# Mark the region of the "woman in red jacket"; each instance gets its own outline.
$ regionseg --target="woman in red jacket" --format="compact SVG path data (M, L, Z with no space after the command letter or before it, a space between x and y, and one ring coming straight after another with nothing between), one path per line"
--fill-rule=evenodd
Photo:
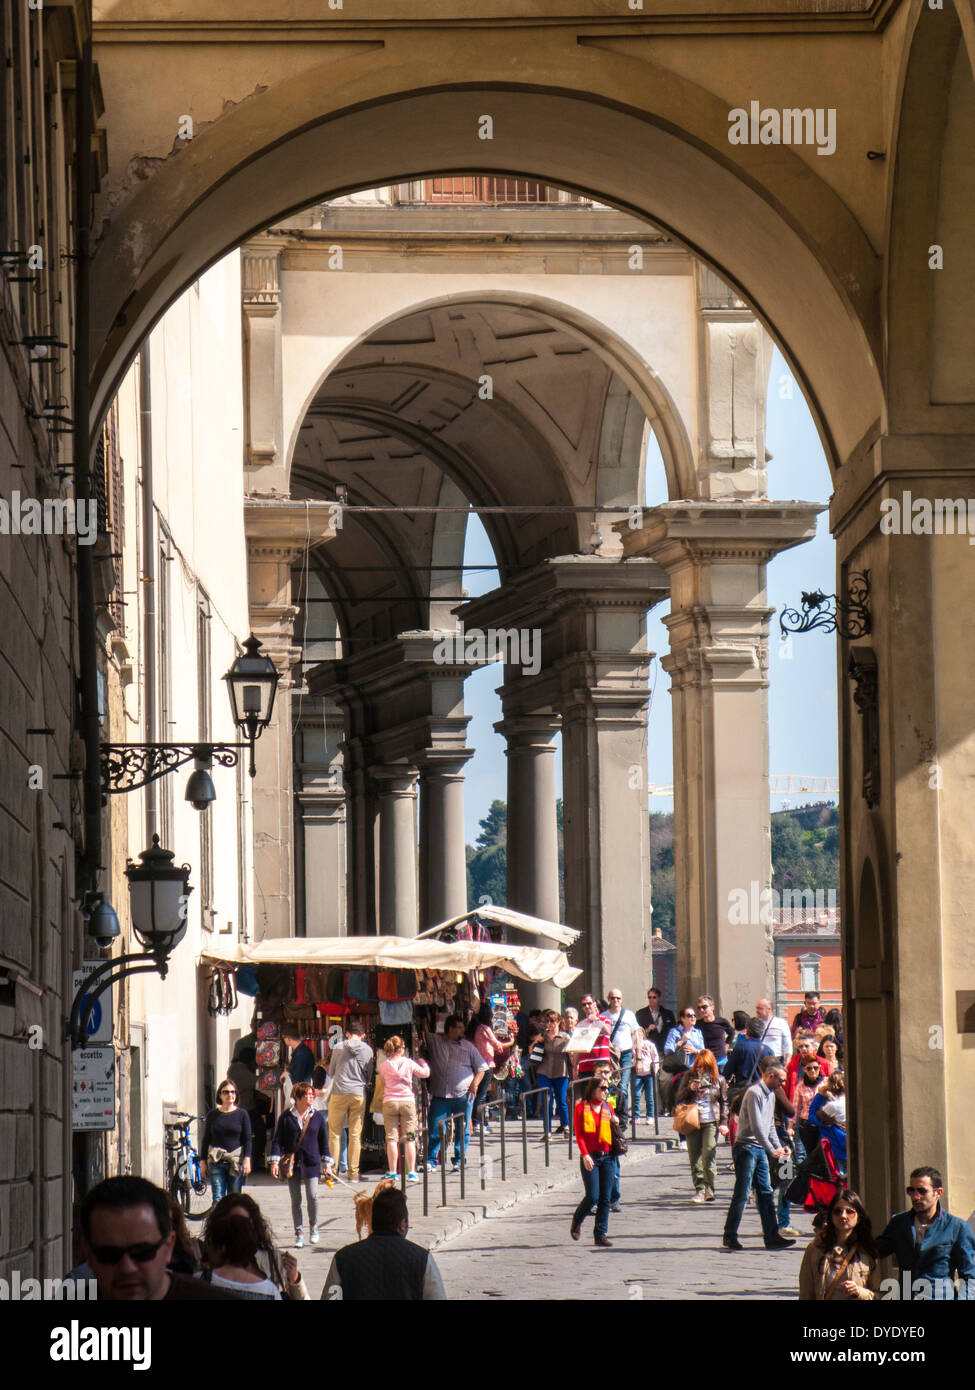
M570 1233L574 1240L579 1240L582 1224L594 1204L597 1208L595 1222L595 1246L609 1247L613 1243L607 1238L609 1213L617 1160L612 1152L612 1130L613 1112L607 1101L608 1083L597 1078L589 1084L582 1099L576 1105L574 1115L575 1133L580 1153L580 1166L584 1187L584 1195L572 1218Z

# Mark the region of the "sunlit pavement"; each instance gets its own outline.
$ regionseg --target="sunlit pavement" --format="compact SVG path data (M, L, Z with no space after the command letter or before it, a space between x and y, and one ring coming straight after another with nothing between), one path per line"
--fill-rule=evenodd
M727 1170L730 1149L720 1146L717 1201L703 1206L690 1205L693 1192L686 1152L675 1150L638 1157L624 1168L622 1180L622 1211L610 1215L611 1250L593 1247L593 1217L586 1221L578 1245L569 1238L570 1219L581 1194L581 1181L492 1216L435 1251L449 1299L613 1300L738 1299L796 1299L800 1259L812 1232L810 1215L793 1209L793 1225L805 1235L790 1251L766 1252L756 1209L747 1206L738 1235L746 1250L738 1254L720 1250L723 1226L734 1178Z
M440 1175L429 1174L429 1214L423 1218L421 1188L408 1187L412 1239L433 1249L450 1300L495 1298L549 1300L596 1299L796 1299L801 1255L812 1233L811 1217L793 1207L792 1224L804 1234L791 1251L766 1252L755 1206L747 1207L738 1235L746 1249L741 1254L721 1251L721 1234L733 1183L728 1146L719 1146L717 1201L695 1207L686 1150L658 1150L638 1142L624 1161L621 1212L610 1215L611 1250L593 1247L593 1218L588 1219L578 1244L569 1239L570 1218L581 1194L577 1152L569 1164L564 1141L552 1147L552 1166L544 1169L541 1144L532 1140L527 1178L522 1173L520 1142L508 1135L509 1182L498 1182L497 1142L485 1192L480 1189L476 1144L472 1150L465 1202L460 1200L458 1175L448 1174L448 1208L440 1208ZM319 1297L334 1249L355 1239L353 1190L372 1190L377 1179L370 1177L352 1188L339 1182L331 1191L320 1184L320 1244L306 1246L296 1253L312 1299ZM248 1183L248 1191L259 1201L281 1247L295 1250L287 1187L261 1175Z

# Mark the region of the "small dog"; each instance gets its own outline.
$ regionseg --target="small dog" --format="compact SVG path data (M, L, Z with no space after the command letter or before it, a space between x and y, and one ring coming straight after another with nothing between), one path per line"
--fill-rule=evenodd
M372 1206L375 1196L384 1189L397 1187L396 1181L392 1179L383 1179L376 1184L371 1194L365 1189L354 1194L355 1216L357 1239L361 1240L364 1232L367 1236L372 1234Z

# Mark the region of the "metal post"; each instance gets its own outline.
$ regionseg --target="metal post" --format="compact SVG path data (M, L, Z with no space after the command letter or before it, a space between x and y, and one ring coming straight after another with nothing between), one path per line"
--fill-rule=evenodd
M442 1201L441 1205L446 1207L447 1203L446 1178L446 1126L452 1117L448 1115L441 1118L438 1125L440 1137L439 1156L439 1162L441 1177Z
M486 1186L485 1165L485 1146L484 1123L484 1113L486 1106L482 1105L478 1111L479 1133L480 1177L480 1185L482 1192Z
M657 1071L652 1071L652 1089L654 1104L654 1129L655 1137L659 1136L659 1124L660 1098L658 1086Z
M468 1123L466 1109L458 1116L454 1118L461 1123L460 1168L460 1195L462 1202L465 1198L466 1192L465 1186L466 1158L468 1136Z
M543 1117L544 1161L546 1169L550 1166L550 1140L551 1118L551 1098L552 1094L546 1085L545 1090Z
M520 1099L521 1122L522 1132L522 1145L523 1167L524 1174L528 1175L528 1154L527 1131L527 1093L523 1093Z
M501 1178L502 1182L506 1181L506 1152L505 1129L506 1105L506 1099L503 1099L499 1109L500 1121L501 1163Z
M635 1071L631 1070L630 1076L631 1104L630 1116L631 1122L631 1136L634 1143L637 1137L636 1132L636 1080Z
M429 1131L425 1130L423 1173L423 1215L427 1217L429 1208L428 1180L429 1176L428 1151L429 1151Z

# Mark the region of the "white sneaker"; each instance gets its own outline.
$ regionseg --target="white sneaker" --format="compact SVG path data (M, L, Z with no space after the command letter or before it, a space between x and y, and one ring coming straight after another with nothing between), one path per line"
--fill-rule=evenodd
M703 1190L697 1190L692 1200L692 1204L701 1204L705 1203L707 1199L706 1192Z
M320 1239L318 1227L316 1226L311 1229L309 1238L310 1244L318 1244Z
M295 1248L300 1249L304 1247L304 1239L302 1233L298 1232L295 1239Z

